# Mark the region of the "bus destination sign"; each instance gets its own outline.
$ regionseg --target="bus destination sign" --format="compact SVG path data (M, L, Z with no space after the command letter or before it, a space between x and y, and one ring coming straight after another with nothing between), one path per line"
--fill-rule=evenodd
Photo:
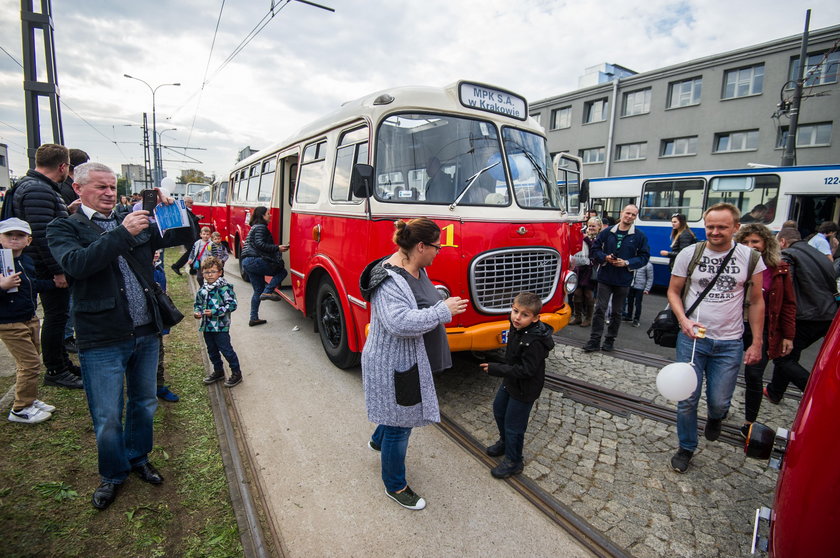
M527 104L524 98L513 93L463 81L460 85L459 95L461 104L466 107L509 116L523 121L527 119Z

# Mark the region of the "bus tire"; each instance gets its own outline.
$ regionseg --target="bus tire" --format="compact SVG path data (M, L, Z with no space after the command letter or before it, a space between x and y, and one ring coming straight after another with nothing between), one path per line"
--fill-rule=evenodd
M360 355L350 350L348 344L348 338L347 323L336 288L330 278L325 278L319 285L316 297L316 317L318 330L324 350L333 364L339 368L344 369L354 366L360 361Z

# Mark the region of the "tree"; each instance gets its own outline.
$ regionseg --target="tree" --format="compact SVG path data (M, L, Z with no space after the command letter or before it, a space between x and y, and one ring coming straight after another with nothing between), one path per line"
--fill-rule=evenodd
M179 178L179 182L184 183L196 182L203 183L208 183L208 180L204 172L196 169L184 169Z
M117 178L117 191L120 196L124 195L129 196L131 195L131 186L130 181L126 178Z

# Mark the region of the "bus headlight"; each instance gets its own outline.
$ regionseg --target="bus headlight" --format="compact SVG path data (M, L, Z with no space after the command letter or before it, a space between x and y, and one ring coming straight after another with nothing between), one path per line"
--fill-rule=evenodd
M441 300L445 300L449 298L451 295L450 291L444 286L442 285L435 285L435 288L441 298Z
M572 294L576 290L578 283L578 278L577 274L573 272L569 272L566 276L564 283L564 287L567 294Z

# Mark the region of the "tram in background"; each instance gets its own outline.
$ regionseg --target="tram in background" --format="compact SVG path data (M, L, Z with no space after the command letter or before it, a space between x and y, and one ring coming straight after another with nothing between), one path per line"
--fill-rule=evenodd
M770 167L597 178L587 180L593 207L600 213L617 218L624 206L631 202L639 205L639 215L636 223L647 235L655 271L655 285L667 285L669 280L668 258L660 256L660 250L670 250L671 216L676 213L684 213L692 230L700 240L705 238L702 216L706 208L718 202L732 203L740 209L743 222L762 222L775 231L787 220L795 220L803 237L815 232L820 223L826 220L838 221L840 214L840 164L796 167Z
M579 159L568 155L550 159L543 130L529 115L525 98L489 85L460 81L445 87L400 87L377 92L343 104L338 111L300 130L292 137L239 162L229 175L227 240L238 258L249 229L248 222L254 206L269 206L269 227L277 242L291 245L283 256L290 274L279 290L283 299L315 320L326 353L334 364L343 368L356 364L365 340L371 310L359 291L359 277L366 264L393 252L394 220L426 216L441 226L441 250L427 274L445 299L449 294L470 299L468 310L446 325L451 350L491 350L502 346L513 296L525 289L539 294L544 304L541 318L556 330L566 325L570 312L564 297L577 283L569 258L581 248L582 202Z

